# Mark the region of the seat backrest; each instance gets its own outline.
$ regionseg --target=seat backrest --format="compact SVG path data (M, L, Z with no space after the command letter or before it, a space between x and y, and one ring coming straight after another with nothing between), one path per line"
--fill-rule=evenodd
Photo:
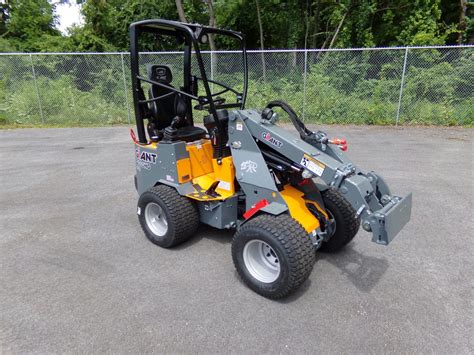
M152 101L149 105L153 118L152 118L154 129L163 129L171 125L172 120L177 114L176 110L178 94L174 93L164 98L153 102ZM158 82L165 84L172 87L171 83L173 78L172 73L169 67L165 65L148 64L147 67L147 74L149 79ZM156 85L152 85L149 90L149 99L151 99L171 93L173 90Z

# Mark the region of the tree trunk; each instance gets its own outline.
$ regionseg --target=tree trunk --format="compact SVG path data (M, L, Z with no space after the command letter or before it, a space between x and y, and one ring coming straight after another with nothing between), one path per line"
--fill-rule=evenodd
M208 35L210 49L211 51L211 80L214 80L214 73L217 63L217 58L215 53L216 49L213 33ZM215 13L214 14L213 0L205 0L205 4L206 3L208 7L209 17L209 27L215 28L216 26Z
M336 39L344 21L346 16L348 12L349 11L346 11L338 25L338 26L330 43L328 49L331 49L336 40Z
M179 20L182 22L186 23L188 22L185 15L183 5L181 0L175 0L177 11L179 16Z
M255 0L256 4L257 15L259 27L260 35L260 41L262 53L261 52L262 69L262 73L264 81L266 81L266 67L264 54L263 52L264 48L263 29L260 13L260 7L259 0Z
M328 31L328 25L327 23L326 29L326 33L328 34L325 39L320 49L322 50L325 49L326 45L327 42L330 36ZM318 51L316 56L316 60L318 60L322 54L323 53L322 51Z
M311 8L308 4L308 0L306 0L305 19L305 26L304 45L304 49L307 49L308 44L309 28L309 19Z
M467 1L465 0L460 0L460 4L459 21L458 30L459 30L457 38L457 44L462 44L463 40L463 36L466 30L466 21Z
M316 6L314 14L314 26L313 37L310 44L311 48L317 48L317 36L319 32L320 26L320 0L316 0ZM314 61L318 56L317 57L317 52L312 52L311 55L311 62L315 62Z
M335 42L339 32L346 17L349 11L350 10L347 10L340 21L337 27L328 47L328 49L331 49ZM327 36L321 48L321 49L325 49L326 44L330 36ZM320 59L319 58L322 52L318 52L316 59Z
M215 28L216 27L216 23L213 5L213 1L211 0L205 0L206 3L208 7L209 17L209 27ZM211 51L215 51L216 49L213 35L211 34L209 34L209 43Z

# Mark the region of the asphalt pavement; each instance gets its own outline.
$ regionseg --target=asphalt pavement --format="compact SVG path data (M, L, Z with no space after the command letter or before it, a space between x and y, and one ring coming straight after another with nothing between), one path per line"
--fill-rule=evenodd
M272 301L255 294L240 281L234 269L230 252L232 233L202 226L192 240L172 250L161 249L148 241L141 230L136 214L137 195L133 185L134 151L127 127L59 129L21 129L0 131L0 353L126 352L277 353L438 353L461 354L474 353L473 300L474 229L473 221L473 129L410 127L324 127L331 135L348 138L348 155L364 170L375 170L385 177L394 193L401 195L413 192L412 220L388 247L372 244L371 236L361 230L352 243L337 254L318 254L313 272L301 289L287 299Z

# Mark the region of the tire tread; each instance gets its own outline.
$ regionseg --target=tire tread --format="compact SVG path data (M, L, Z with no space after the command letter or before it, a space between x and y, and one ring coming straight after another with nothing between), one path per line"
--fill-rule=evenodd
M158 185L147 191L155 195L164 203L170 216L170 220L168 224L172 224L174 234L170 243L164 247L172 247L187 241L196 231L199 225L199 215L196 206L192 201L185 197L180 195L174 188L164 185ZM146 228L142 223L142 228L147 235ZM148 238L153 242L153 239Z
M315 261L315 254L313 245L307 233L300 223L287 214L275 216L266 214L258 216L247 222L236 233L233 240L233 248L236 241L242 233L251 228L264 230L272 234L284 248L288 257L289 265L289 279L282 289L275 293L270 294L262 287L256 287L247 279L238 265L236 260L235 253L232 253L235 266L242 280L252 289L256 292L268 298L277 299L284 297L291 293L300 287L309 276L313 268Z
M338 210L342 215L343 225L337 224L336 226L336 230L341 230L345 231L341 234L333 236L329 241L323 243L319 250L325 252L334 252L340 250L352 240L358 232L360 225L360 219L356 217L356 211L348 201L342 195L337 189L332 187L322 192L322 195L324 202L329 201L336 206Z

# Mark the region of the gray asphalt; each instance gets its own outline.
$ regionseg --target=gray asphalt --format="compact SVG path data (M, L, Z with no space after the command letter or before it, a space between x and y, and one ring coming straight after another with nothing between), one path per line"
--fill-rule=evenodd
M401 195L414 192L413 219L387 248L371 243L369 234L362 231L344 251L334 255L320 254L310 278L297 293L282 301L271 301L257 295L244 286L234 270L230 252L231 233L203 227L191 241L173 250L164 250L151 244L143 235L136 216L137 196L133 186L134 152L126 127L102 128L2 130L0 135L0 352L185 352L400 353L474 353L473 333L473 129L425 128L337 127L325 127L330 134L348 138L350 157L363 169L377 171L386 177L393 191Z

